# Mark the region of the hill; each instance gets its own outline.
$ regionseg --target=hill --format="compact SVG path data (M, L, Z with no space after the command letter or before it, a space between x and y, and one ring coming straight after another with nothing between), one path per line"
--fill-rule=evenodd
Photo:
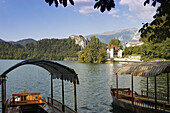
M0 39L0 42L6 42L4 40Z
M116 38L120 40L122 45L125 47L125 43L128 42L135 42L139 41L140 35L138 32L138 29L136 28L128 28L126 29L118 30L106 32L97 34L88 35L87 37L89 38L94 35L100 39L100 41L102 41L104 43L108 44L111 38Z
M15 41L9 42L12 44L19 44L25 46L26 46L26 44L32 43L36 43L37 41L31 38L27 38L29 39L25 39L14 42Z
M25 39L17 41L16 43L24 46L29 43L36 43L37 41L33 39L29 38L27 39Z

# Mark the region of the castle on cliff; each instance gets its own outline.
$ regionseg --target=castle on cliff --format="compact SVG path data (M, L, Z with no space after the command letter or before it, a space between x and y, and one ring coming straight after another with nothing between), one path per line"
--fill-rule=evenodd
M82 35L76 36L78 35L72 35L70 36L69 37L69 38L74 39L76 44L79 44L77 45L81 46L82 49L86 47L88 43L89 42L87 37L83 37Z

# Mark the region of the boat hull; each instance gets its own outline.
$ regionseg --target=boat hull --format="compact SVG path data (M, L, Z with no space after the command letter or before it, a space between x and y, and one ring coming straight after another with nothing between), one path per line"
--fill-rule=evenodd
M114 96L113 95L112 91L111 93L113 100L113 102L117 105L125 109L127 109L133 112L138 113L170 113L170 112L166 112L158 110L146 108L134 105L133 105L130 103L128 103L118 99Z

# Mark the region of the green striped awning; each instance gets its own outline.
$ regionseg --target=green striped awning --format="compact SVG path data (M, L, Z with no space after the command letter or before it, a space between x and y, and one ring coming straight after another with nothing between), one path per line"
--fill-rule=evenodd
M154 77L161 74L162 73L169 73L170 71L170 61L160 61L158 62L149 62L137 63L129 64L125 65L118 69L115 73L118 75L133 74L135 76L153 77Z

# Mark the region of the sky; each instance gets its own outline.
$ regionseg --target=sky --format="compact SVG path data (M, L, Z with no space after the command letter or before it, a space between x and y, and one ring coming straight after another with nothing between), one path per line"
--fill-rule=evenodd
M82 35L84 36L92 34L101 33L109 31L124 29L129 28L141 28L143 23L150 22L153 20L152 16L156 13L156 9L150 5L144 6L143 4L145 0L115 0L115 4L116 4L115 8L110 11L106 11L103 13L100 12L99 9L94 9L95 0L74 0L75 5L73 6L68 3L68 6L64 8L61 4L57 9L54 4L50 6L43 0L0 0L0 39L7 41L15 41L28 38L32 38L36 40L47 38L56 38L60 39L63 38L67 38L72 35Z

